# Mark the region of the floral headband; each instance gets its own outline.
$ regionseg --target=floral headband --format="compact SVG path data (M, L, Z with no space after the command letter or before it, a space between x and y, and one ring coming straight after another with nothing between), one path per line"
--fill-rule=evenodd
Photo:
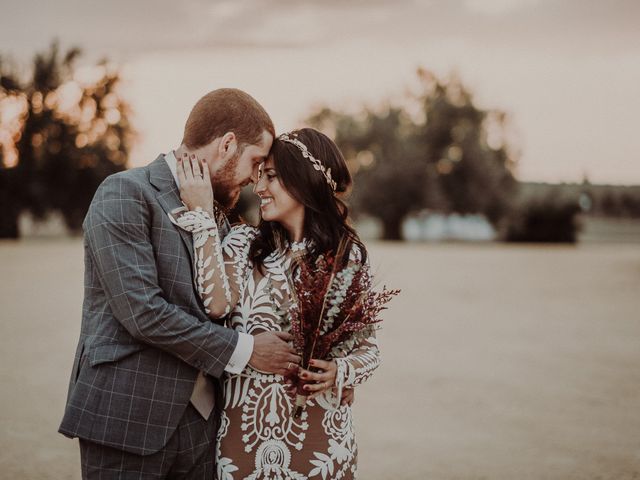
M317 159L310 153L306 145L294 136L296 135L284 133L279 136L278 139L284 142L290 143L296 146L301 151L302 155L310 161L314 169L322 173L327 183L332 189L334 193L337 191L337 183L332 179L331 172L331 168L327 168Z

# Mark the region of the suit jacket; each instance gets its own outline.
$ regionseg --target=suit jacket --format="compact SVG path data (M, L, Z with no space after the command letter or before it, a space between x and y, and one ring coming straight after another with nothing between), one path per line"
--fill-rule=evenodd
M84 297L80 337L73 366L65 412L59 431L64 434L141 455L158 452L171 437L189 402L199 369L216 378L221 377L238 341L238 333L212 321L206 315L194 286L192 267L193 249L191 235L172 224L167 213L182 205L175 181L163 155L147 166L118 173L107 178L97 190L83 224L85 261Z

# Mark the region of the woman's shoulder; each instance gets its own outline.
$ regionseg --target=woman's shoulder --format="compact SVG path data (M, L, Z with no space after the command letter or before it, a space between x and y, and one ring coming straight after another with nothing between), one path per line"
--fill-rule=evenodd
M229 244L244 244L248 245L251 244L258 234L259 230L255 227L251 225L244 223L239 223L232 226L227 234L224 239L224 243Z
M229 234L240 235L251 235L255 237L259 231L257 227L246 223L239 223L232 225L230 229Z

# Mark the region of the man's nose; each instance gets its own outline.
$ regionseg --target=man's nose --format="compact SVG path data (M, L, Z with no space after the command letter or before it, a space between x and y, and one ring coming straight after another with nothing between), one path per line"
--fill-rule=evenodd
M260 176L260 165L256 165L252 170L250 177L250 181L255 185L258 183Z
M262 183L260 178L257 178L255 182L254 180L253 190L254 194L258 194L264 191L264 187Z

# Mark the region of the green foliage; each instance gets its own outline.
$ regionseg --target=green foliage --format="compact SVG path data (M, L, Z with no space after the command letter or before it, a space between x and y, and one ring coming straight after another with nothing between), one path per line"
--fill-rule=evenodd
M586 179L581 183L550 184L527 182L519 183L520 196L524 199L543 196L552 194L579 203L584 206L584 213L591 216L615 218L640 218L640 186L611 185L601 184L592 184Z
M363 212L381 219L385 227L385 238L400 238L400 228L402 219L413 209L426 204L428 191L425 187L428 183L428 171L420 161L412 137L414 126L403 111L398 108L392 108L380 114L369 110L362 119L324 109L310 119L311 123L325 130L329 124L333 125L336 133L335 140L347 159L350 169L355 176L355 187L351 199L354 213Z
M351 203L355 215L365 213L380 219L384 224L384 239L401 239L401 223L409 213L428 208L445 212L482 213L496 225L507 214L515 191L516 183L512 174L513 164L512 157L504 141L494 142L491 147L488 141L489 127L500 141L505 137L505 116L499 112L481 110L474 105L470 94L455 77L448 82L441 81L426 71L420 70L418 74L421 84L421 94L411 98L409 107L392 106L382 113L366 107L360 115L355 116L325 108L318 111L307 120L310 124L333 135L336 142L346 157L355 182ZM420 111L417 115L410 115L407 109Z
M26 210L39 219L52 211L60 211L71 231L78 231L95 190L105 177L125 168L133 135L128 119L129 107L116 91L120 76L104 62L83 70L76 68L76 62L81 52L73 48L61 56L57 44L53 43L47 52L36 55L29 79L23 81L16 72L0 62L0 108L11 108L19 112L12 120L0 125L2 145L0 151L0 210L11 213L0 222L0 237L17 237L17 215Z
M554 193L541 197L528 199L510 213L505 234L505 240L511 242L539 242L562 243L576 243L579 227L577 218L580 208L577 201L567 198L560 198Z

